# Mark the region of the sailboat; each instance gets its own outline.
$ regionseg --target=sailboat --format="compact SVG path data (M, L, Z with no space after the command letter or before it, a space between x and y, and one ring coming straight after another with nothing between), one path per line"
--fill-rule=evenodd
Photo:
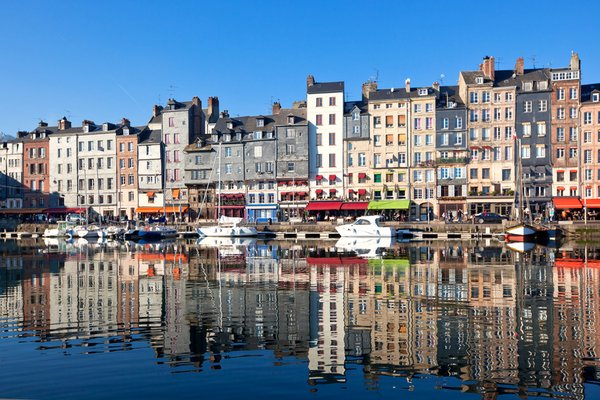
M531 224L531 213L525 214L525 209L529 209L527 204L523 182L523 176L521 156L521 144L520 139L516 139L515 160L515 171L516 185L514 205L514 210L516 213L517 224L506 229L505 236L507 241L518 242L531 242L536 239L540 230ZM526 218L530 219L527 223Z
M221 215L221 167L222 143L219 143L218 164L218 191L217 195L218 201L217 215L219 215L216 225L195 228L200 237L248 237L257 236L258 233L255 227L238 226L243 220L243 218L229 217Z

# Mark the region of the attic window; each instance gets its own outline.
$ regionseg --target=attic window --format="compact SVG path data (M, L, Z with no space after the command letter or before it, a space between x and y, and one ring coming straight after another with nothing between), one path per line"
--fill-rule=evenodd
M262 131L255 131L253 134L254 139L262 139Z
M428 94L428 90L425 88L422 88L418 89L418 95L421 96L426 95Z
M593 93L592 96L592 102L599 102L600 100L600 93Z
M227 129L233 129L233 122L229 121L228 123L227 121Z
M263 127L264 125L264 119L262 118L257 118L256 122L256 126L259 127Z
M456 102L452 101L449 101L448 104L448 108L455 108L456 106Z
M538 84L538 90L547 90L548 86L548 82L546 81L539 81Z
M523 90L526 91L531 91L533 88L533 82L529 81L523 83Z
M476 77L476 84L483 84L483 77Z
M87 124L83 126L83 132L85 133L89 133L89 124L88 126Z
M129 127L124 127L123 130L123 135L129 135L130 131L129 132Z
M292 114L291 116L288 116L288 124L294 124L295 122L295 118Z
M103 126L103 131L108 131L108 123L104 123Z
M231 140L231 135L227 134L223 135L223 141L228 142L232 141Z

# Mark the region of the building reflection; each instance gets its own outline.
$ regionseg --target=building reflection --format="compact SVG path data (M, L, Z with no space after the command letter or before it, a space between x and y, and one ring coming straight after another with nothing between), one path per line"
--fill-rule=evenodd
M496 243L442 243L413 246L397 244L384 258L366 259L308 243L223 242L169 243L150 245L62 244L42 252L34 245L21 249L4 249L0 265L0 310L6 331L27 332L46 344L42 348L77 346L88 352L128 350L137 345L153 348L157 362L180 371L228 368L235 352L252 350L269 351L279 363L289 357L305 363L309 385L346 382L351 365L360 364L366 385L376 389L384 376L402 377L410 387L414 376L430 374L455 377L466 383L460 390L491 394L513 393L525 396L543 391L584 397L585 382L600 382L599 348L600 344L600 250L583 247L554 250L539 248L527 254L515 253Z

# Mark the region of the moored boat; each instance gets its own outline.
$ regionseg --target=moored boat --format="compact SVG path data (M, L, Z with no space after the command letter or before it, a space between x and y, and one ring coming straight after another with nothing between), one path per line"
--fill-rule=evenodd
M394 228L381 226L380 224L381 216L363 216L358 218L355 222L336 227L337 232L343 237L396 237L396 232Z

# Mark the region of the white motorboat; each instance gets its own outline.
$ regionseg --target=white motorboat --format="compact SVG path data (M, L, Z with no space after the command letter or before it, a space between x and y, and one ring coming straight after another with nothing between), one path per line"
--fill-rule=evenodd
M45 229L43 236L45 238L71 237L72 231L72 225L67 221L57 221L57 228L49 228Z
M258 233L255 227L239 226L243 219L223 216L221 216L218 221L217 225L196 228L196 232L202 237L250 237L257 236Z
M83 227L77 227L73 230L74 232L73 236L80 238L107 238L107 232L103 229L99 227L94 225Z
M394 228L381 226L380 224L381 216L363 216L356 219L357 220L351 224L347 224L336 227L337 232L343 237L395 237L396 233Z
M393 242L393 237L374 237L370 238L348 237L342 237L336 242L335 247L340 250L355 252L357 256L364 258L379 258L382 254L383 250L392 246Z

